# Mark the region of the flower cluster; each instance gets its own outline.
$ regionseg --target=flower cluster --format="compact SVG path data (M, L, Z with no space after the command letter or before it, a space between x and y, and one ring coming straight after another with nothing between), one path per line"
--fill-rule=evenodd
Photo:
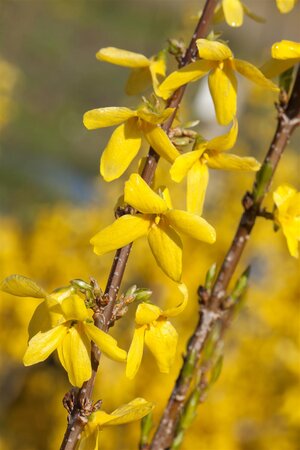
M63 367L67 371L70 383L74 386L82 387L83 382L91 378L91 342L95 342L102 352L115 361L125 362L127 355L125 351L118 347L117 342L114 338L95 326L92 317L93 312L87 308L84 301L76 292L73 286L59 289L49 295L31 279L18 275L12 275L2 281L0 286L1 290L16 296L43 299L43 302L38 305L29 324L30 339L23 360L25 367L44 361L56 350L60 361Z

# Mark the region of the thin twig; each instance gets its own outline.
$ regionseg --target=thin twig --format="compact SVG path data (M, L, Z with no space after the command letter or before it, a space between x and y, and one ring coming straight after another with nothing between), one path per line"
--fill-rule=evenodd
M85 382L73 400L68 417L68 424L60 450L74 450L83 429L87 422L87 418L91 411L91 399L100 359L100 352L96 345L92 344L92 377L86 382ZM98 320L95 316L94 318L97 327L107 332L110 321L130 252L132 244L130 244L117 251L112 265L105 292L108 297L109 301L102 318ZM180 67L183 67L191 62L197 53L196 40L205 37L212 19L217 0L207 0L202 14L194 33L189 46L185 54L180 63ZM142 174L142 178L150 185L151 185L159 158L156 152L150 148ZM167 132L169 131L184 93L186 86L182 86L173 94L168 103L168 106L174 108L174 112L169 118L162 128Z
M279 107L277 128L261 169L257 176L251 194L247 193L243 200L244 210L236 233L222 265L206 305L200 312L199 320L195 330L188 343L183 365L160 422L150 446L150 450L162 450L169 449L173 441L177 425L189 393L194 375L193 371L187 371L192 355L196 355L195 368L200 359L202 350L212 328L219 318L222 302L226 295L226 290L244 250L256 221L263 200L268 191L278 164L285 148L294 130L300 123L300 67L299 67L288 105ZM268 174L267 180L260 176L267 166Z

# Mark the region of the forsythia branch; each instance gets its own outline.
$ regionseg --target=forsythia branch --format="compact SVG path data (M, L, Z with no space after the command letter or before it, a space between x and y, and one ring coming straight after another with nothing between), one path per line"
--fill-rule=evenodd
M68 408L69 412L67 429L61 446L61 450L74 450L80 437L82 431L87 422L87 418L91 411L92 403L91 399L100 359L100 352L97 346L93 343L92 348L92 375L90 379L84 383L80 390L76 391L72 390L71 396L72 398L71 407ZM95 313L94 318L94 322L97 327L102 330L107 331L109 326L117 296L130 252L132 243L116 251L106 288L105 293L108 297L109 301L103 316L99 317ZM184 56L180 62L180 67L183 67L191 62L197 53L196 40L206 36L210 25L217 2L216 0L207 0L201 17L197 25L189 46ZM159 156L151 147L142 173L142 177L148 184L152 183L153 178L159 158ZM184 93L186 86L183 86L174 92L168 103L167 107L175 108L174 112L162 127L168 133L174 119L175 115ZM71 397L69 392L66 397Z
M177 425L189 395L196 369L199 372L199 364L203 349L213 327L220 318L222 311L222 304L226 296L226 290L234 274L261 209L261 205L268 190L283 152L294 130L300 123L300 67L298 67L295 81L288 104L278 105L278 119L276 131L260 171L258 173L251 193L247 193L243 200L244 211L233 240L224 260L209 297L205 299L205 306L201 308L198 324L188 343L184 362L154 437L150 446L150 450L162 450L170 448L174 440ZM190 364L191 359L195 359L193 363L193 370L187 370ZM260 176L267 172L267 177Z

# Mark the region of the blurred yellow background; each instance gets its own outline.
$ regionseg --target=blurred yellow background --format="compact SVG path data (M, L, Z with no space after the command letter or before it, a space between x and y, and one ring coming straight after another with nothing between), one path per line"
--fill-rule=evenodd
M105 106L136 106L139 98L126 99L123 89L129 71L96 60L94 56L99 47L116 46L151 56L165 46L167 38L182 37L188 41L194 26L192 16L202 5L195 1L137 1L1 0L0 85L0 279L16 272L31 277L49 291L67 284L70 279L95 277L104 289L113 254L97 257L93 252L88 239L113 220L113 209L130 171L120 180L107 185L99 177L99 156L112 130L88 132L82 126L82 115L88 109ZM221 377L211 390L182 446L182 450L293 450L300 448L299 331L299 264L289 255L282 232L274 233L271 222L259 219L237 274L241 274L249 263L252 268L249 287L244 305L226 337L224 363ZM66 413L60 401L69 388L66 375L55 356L36 366L24 368L21 362L27 339L27 324L39 300L17 298L0 293L1 324L0 329L0 450L55 450L59 447L66 423ZM190 290L190 301L187 310L173 322L180 334L177 362L169 376L160 374L151 355L146 350L140 371L133 383L125 378L123 365L102 358L94 399L103 399L103 408L108 412L139 395L155 403L154 418L157 422L177 374L186 342L196 322L197 310L197 288L204 280L207 269L215 260L219 265L230 243L242 211L240 201L243 193L252 186L253 175L212 172L203 216L216 227L218 239L214 247L186 240L184 252L184 278ZM246 2L250 8L267 19L266 24L258 24L246 19L243 29L232 29L222 24L223 35L239 58L260 64L268 57L270 44L281 39L297 39L297 21L300 12L299 5L290 15L280 16L273 0ZM246 83L240 85L242 101L239 107L240 133L234 153L263 159L275 128L274 96ZM133 284L153 290L153 300L163 307L179 303L177 288L156 266L145 239L135 243L123 283L123 291ZM132 424L125 428L104 429L99 443L104 450L131 450L137 447L139 424ZM297 186L299 171L299 130L296 130L273 182L273 190L283 181ZM134 307L112 331L123 348L128 348L133 332ZM162 163L157 173L157 184L168 183L176 207L184 208L184 192L167 178L168 164ZM195 103L198 88L192 85L182 108L182 116L187 120L197 119L201 105ZM203 116L197 130L207 138L219 131L212 119L208 120ZM272 208L271 195L267 204ZM136 170L136 160L130 170Z

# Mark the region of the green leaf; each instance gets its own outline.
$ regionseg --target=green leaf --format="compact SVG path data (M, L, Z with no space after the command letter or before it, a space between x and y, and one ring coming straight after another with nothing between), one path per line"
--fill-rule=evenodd
M280 74L279 79L279 87L287 93L289 93L292 81L293 81L293 77L294 67L292 67Z
M140 443L140 447L148 444L150 436L150 433L153 426L153 414L151 411L150 413L142 418L141 423L141 432Z
M243 295L245 292L248 285L248 281L250 274L251 267L249 265L237 281L232 291L231 296L232 300L235 302L239 300Z
M264 163L261 168L257 174L256 179L254 192L253 193L253 197L254 201L258 201L264 194L266 191L268 185L273 173L273 166L269 163Z
M211 376L209 384L211 385L215 383L218 379L221 373L223 364L223 355L220 355L216 363L212 369Z
M213 263L211 267L209 269L206 275L205 284L205 288L209 291L211 290L212 284L214 280L216 273L217 268L217 264L215 263Z

